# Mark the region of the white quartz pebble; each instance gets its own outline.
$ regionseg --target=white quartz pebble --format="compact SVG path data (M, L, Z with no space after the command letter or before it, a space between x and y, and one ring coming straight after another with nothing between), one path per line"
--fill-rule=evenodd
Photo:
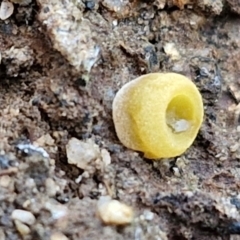
M25 210L17 209L16 209L12 212L11 217L13 220L17 220L21 222L29 225L33 225L34 224L36 220L34 215L30 212Z

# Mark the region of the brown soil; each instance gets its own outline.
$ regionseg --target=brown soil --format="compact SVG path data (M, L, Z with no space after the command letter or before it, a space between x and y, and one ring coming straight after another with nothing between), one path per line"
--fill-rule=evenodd
M0 75L0 224L0 240L60 239L81 240L109 239L118 240L225 239L240 239L240 197L239 193L240 187L240 104L240 16L240 5L238 0L210 0L206 1L194 0L154 0L150 1L124 0L54 0L18 1L14 0L14 12L10 18L0 22L0 50L1 54ZM111 112L113 98L123 84L145 73L166 71L178 72L191 78L199 88L204 99L205 111L205 121L193 146L183 155L177 158L158 161L150 161L143 158L141 154L125 148L116 137ZM111 163L104 170L92 165L88 172L69 164L66 154L66 145L71 137L83 140L92 139L101 149L105 149L110 153ZM134 223L124 226L108 226L103 224L96 214L96 203L101 195L108 195L132 207L134 211ZM12 220L11 215L14 209L23 209L33 214L36 219L34 223L27 223ZM177 58L166 51L165 46L171 42L179 54Z

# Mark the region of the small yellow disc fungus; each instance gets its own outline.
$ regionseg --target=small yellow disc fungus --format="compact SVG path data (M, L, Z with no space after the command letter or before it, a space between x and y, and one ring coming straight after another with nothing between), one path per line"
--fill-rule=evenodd
M151 159L175 157L182 154L190 147L197 135L203 120L203 105L202 98L197 88L192 81L182 75L174 73L151 73L140 77L124 85L118 92L113 102L113 119L117 135L123 145L131 149L143 152L145 157Z

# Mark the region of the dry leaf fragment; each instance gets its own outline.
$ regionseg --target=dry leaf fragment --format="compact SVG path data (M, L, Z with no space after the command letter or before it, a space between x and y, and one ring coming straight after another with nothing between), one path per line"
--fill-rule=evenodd
M0 18L1 20L5 20L10 17L13 13L14 9L13 3L10 2L6 0L3 0L0 7Z

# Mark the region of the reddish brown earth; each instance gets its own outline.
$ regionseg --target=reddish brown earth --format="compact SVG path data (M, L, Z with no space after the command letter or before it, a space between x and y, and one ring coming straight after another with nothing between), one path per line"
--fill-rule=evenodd
M240 5L238 0L210 0L206 1L174 0L133 1L127 0L82 0L72 1L49 0L25 1L15 0L13 13L8 19L0 21L0 50L1 54L0 77L0 240L36 239L81 240L109 239L118 240L147 240L196 239L200 240L239 239L240 229L240 144L239 140L240 86ZM116 93L123 84L145 73L171 71L184 74L193 80L199 88L204 99L205 117L201 130L193 146L183 155L177 158L158 161L150 161L143 158L142 154L126 149L119 141L116 136L111 115L112 101ZM133 222L125 226L112 226L104 225L96 214L96 205L99 197L107 195L131 206L134 212ZM94 161L84 169L68 164L66 145L72 136L84 142L90 139L98 145L100 151L105 151L99 161ZM26 222L12 219L12 212L17 209L25 210L31 215ZM109 152L112 162L103 169L101 163ZM175 54L166 50L167 44L173 44Z

